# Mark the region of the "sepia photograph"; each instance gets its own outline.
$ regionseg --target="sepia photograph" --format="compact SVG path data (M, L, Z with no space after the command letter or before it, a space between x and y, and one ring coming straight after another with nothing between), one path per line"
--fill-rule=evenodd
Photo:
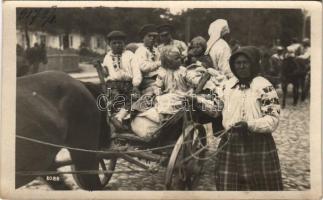
M104 192L112 192L132 198L131 192L146 191L145 199L167 199L212 198L212 194L218 195L217 191L249 191L244 198L251 198L252 191L275 192L271 198L290 198L287 194L293 194L295 198L318 199L322 192L321 118L321 35L321 3L307 2L290 3L268 2L254 5L247 2L239 2L242 6L237 6L232 2L187 2L97 2L69 2L7 3L3 11L9 13L4 19L4 24L11 22L3 35L4 47L10 44L11 59L4 54L3 59L12 66L4 65L2 71L3 106L10 102L6 126L2 126L1 155L7 154L0 162L10 158L10 165L1 164L1 177L7 169L11 173L1 180L1 193L9 195L14 193L27 194L23 198L55 198L46 194L52 191L73 193L93 198L95 193L102 194L99 198L107 198ZM11 84L9 96L4 86ZM149 191L160 195L149 198ZM178 196L167 196L172 192L180 192ZM224 198L225 193L220 193L219 199ZM12 124L12 129L3 129ZM6 115L2 109L2 119ZM289 193L279 196L284 191Z

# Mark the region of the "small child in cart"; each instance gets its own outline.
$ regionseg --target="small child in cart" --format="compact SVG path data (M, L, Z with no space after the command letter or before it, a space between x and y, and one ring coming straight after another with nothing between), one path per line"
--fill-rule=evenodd
M184 102L193 100L197 103L203 105L205 113L211 117L217 117L219 109L219 105L217 99L207 98L207 95L198 95L193 99L195 90L199 85L204 73L208 73L204 67L199 67L204 69L192 68L188 69L182 66L180 51L175 47L166 47L161 53L161 66L158 71L158 75L154 85L154 93L156 96L154 106L138 115L140 117L135 117L131 123L131 127L135 134L141 137L150 137L160 126L162 124L170 119L175 114L181 110L186 108ZM222 78L216 74L209 73L211 76L203 86L202 90L207 90L218 91L217 89L222 87L220 81L225 78L222 74Z
M162 51L161 56L161 68L159 69L157 79L156 79L154 92L157 96L156 98L156 102L155 106L159 114L170 115L174 114L182 107L182 103L185 99L186 94L190 89L186 79L186 68L182 66L181 59L181 54L179 50L175 47L167 47Z
M113 31L108 34L107 38L111 49L106 55L103 62L103 66L107 67L108 75L106 84L107 88L111 88L110 98L112 101L111 109L112 113L116 113L111 119L111 121L114 125L116 129L121 130L125 129L123 122L124 118L128 115L131 107L131 96L132 94L136 96L140 94L138 87L142 80L142 76L139 67L136 63L134 58L134 54L130 51L124 49L125 45L125 41L126 35L121 31Z
M207 42L203 37L199 36L196 37L192 39L188 48L188 53L187 58L185 61L185 65L188 66L192 64L200 65L206 68L212 68L213 66L212 60L210 56L209 55L205 55L205 51L207 47Z
M167 118L183 108L183 102L190 99L186 97L191 97L194 92L193 90L198 86L203 74L202 72L195 69L187 69L183 67L181 61L180 52L176 47L167 48L162 52L161 57L162 66L159 70L157 79L155 83L155 94L159 96L156 97L156 104L157 112ZM219 83L218 79L215 79L220 77L210 73L211 77L205 84L203 88L208 87L212 88L208 90L211 90L217 92L217 88L222 87L218 84L214 84L214 82ZM212 107L217 106L212 98L212 102L210 101L208 107ZM203 97L197 100L203 99L203 104L207 103ZM203 73L207 73L206 69Z

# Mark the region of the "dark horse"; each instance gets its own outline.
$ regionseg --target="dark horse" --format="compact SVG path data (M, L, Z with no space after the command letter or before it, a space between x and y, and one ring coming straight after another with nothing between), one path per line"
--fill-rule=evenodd
M301 89L301 100L304 101L306 96L305 85L306 72L305 65L302 61L294 57L289 56L291 57L286 57L283 61L281 72L281 84L282 88L283 96L282 108L284 108L286 104L287 88L289 84L293 84L293 105L296 106L299 98L299 89Z
M64 73L63 72L43 72L19 78L17 80L16 117L16 135L39 140L50 143L85 149L98 150L100 146L101 132L104 132L106 136L109 132L106 126L102 126L102 120L106 119L98 110L95 100L90 92L83 84ZM53 170L53 166L55 162L55 158L60 149L58 148L17 138L16 141L16 188L23 186L37 177L36 175L29 175L23 174L23 172L34 171L42 171ZM74 170L97 170L99 167L99 159L95 153L82 152L74 150L69 150L72 161L74 165ZM97 190L103 187L97 174L75 174L74 177L80 187L87 190Z
M270 81L275 88L277 88L279 83L280 83L280 76L281 64L277 62L273 62L273 60L270 56L270 54L269 52L265 52L262 57L261 66L261 75Z

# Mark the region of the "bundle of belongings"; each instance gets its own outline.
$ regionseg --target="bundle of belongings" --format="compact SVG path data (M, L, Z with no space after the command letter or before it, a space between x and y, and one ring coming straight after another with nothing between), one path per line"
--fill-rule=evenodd
M154 93L156 94L155 98L141 98L132 109L140 111L131 121L131 129L138 136L147 138L152 136L160 127L164 123L181 110L186 109L184 101L185 103L192 99L195 104L194 107L200 109L196 112L203 112L212 117L217 117L221 112L223 105L219 98L222 94L223 83L226 77L212 68L206 68L201 65L193 64L185 68L181 64L180 52L177 48L171 47L166 49L162 52L161 57L162 67L159 68L158 75L155 85ZM144 105L152 105L150 107L140 108ZM153 101L153 103L147 103L147 101Z

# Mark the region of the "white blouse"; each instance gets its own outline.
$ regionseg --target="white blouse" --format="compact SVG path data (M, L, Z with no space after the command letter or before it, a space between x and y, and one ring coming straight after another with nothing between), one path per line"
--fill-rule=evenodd
M211 48L209 54L212 60L214 66L216 70L218 70L223 74L229 79L229 78L233 77L233 75L230 68L229 61L231 54L231 50L229 46L223 39L219 39L219 40L215 42L215 43Z
M157 48L155 46L153 49L154 54L149 50L144 46L145 45L141 46L136 50L135 55L136 62L138 65L143 75L143 77L152 77L156 75L157 75L157 71L161 64L160 61L160 54Z
M122 55L118 57L118 56L113 54L110 50L105 57L102 65L107 67L108 68L108 72L109 74L107 80L117 80L132 81L133 86L138 87L142 80L142 75L139 67L134 58L134 54L130 51L125 50L122 54Z
M271 83L263 77L258 76L254 78L250 84L250 88L241 88L237 85L238 81L237 77L233 77L227 81L224 87L223 95L224 107L222 112L223 114L223 125L225 129L228 129L236 123L242 120L248 122L248 127L251 132L266 133L271 133L277 128L279 121L280 108L279 99L275 90Z
M189 89L186 78L186 73L187 71L185 67L180 66L177 70L166 69L162 67L158 69L158 74L157 78L155 82L155 86L160 89L162 93L175 93L179 92L180 93L184 93L188 91Z

